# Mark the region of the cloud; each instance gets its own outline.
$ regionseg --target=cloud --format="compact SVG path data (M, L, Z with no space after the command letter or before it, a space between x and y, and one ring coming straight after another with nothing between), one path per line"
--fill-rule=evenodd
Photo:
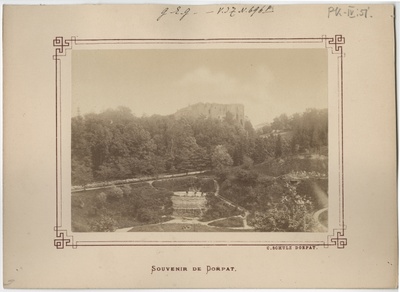
M228 72L216 72L204 67L197 68L185 74L177 83L177 84L181 89L186 90L189 88L195 92L196 90L201 89L206 95L218 97L218 99L231 99L244 98L256 101L264 98L268 91L270 85L273 80L273 75L271 71L264 67L259 66L251 69L250 73L247 67L246 73L250 75L244 75L242 79L239 75L240 72L235 75Z

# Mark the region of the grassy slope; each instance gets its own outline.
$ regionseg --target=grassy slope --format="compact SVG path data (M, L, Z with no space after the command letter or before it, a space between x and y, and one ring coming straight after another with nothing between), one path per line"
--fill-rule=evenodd
M100 220L102 212L95 212L95 196L103 192L106 193L110 189L106 188L106 189L91 190L72 193L71 199L72 209L72 230L75 232L90 232L92 223ZM117 223L117 228L124 228L139 225L143 225L143 223L139 222L133 213L130 213L127 209L127 199L123 197L120 201L114 202L106 202L104 207L108 215L112 217ZM148 188L150 192L152 188L149 184L146 183L130 184L132 189L144 189Z
M209 225L213 226L222 227L242 227L244 226L243 221L243 219L238 217L231 217L229 218L224 219L216 221L215 221L209 224Z
M142 226L138 226L131 229L129 232L186 232L241 232L245 232L249 230L233 230L228 228L218 227L210 227L205 225L197 224L191 224L169 223L164 223L162 224L158 224Z

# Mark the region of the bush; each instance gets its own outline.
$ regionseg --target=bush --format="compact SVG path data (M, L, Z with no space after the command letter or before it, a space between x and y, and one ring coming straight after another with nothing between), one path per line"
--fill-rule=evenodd
M95 201L94 199L95 203L94 201L96 207L100 209L103 208L106 203L107 199L107 195L103 192L100 193L95 196Z
M161 189L167 189L171 191L186 191L190 189L195 189L202 192L215 192L216 188L213 180L208 178L186 177L177 178L159 181L155 181L153 184L154 187Z
M118 201L123 198L123 194L124 194L122 190L114 185L114 187L113 185L110 191L109 189L107 196L107 200L110 202Z
M216 187L214 181L211 179L202 179L200 182L200 191L203 193L214 192L216 191Z
M315 229L316 223L313 217L313 204L304 196L298 195L294 186L287 185L287 190L282 196L280 202L271 204L269 208L266 212L255 212L255 216L253 221L256 231L277 232L311 232Z
M250 170L252 167L254 163L254 162L250 157L246 156L244 156L242 166L241 166L243 169Z
M149 223L156 221L158 217L158 214L154 211L150 209L144 208L142 208L138 210L138 219L140 222Z
M242 169L238 169L235 174L238 181L245 185L255 185L257 181L258 175L259 174L254 171L250 171Z
M131 193L132 189L129 185L125 185L121 187L121 189L123 192L123 196L128 197Z
M76 208L80 208L82 209L85 205L81 198L72 198L72 205L73 209L74 207Z
M328 180L317 180L309 179L307 180L302 180L300 184L297 187L297 193L300 195L309 197L310 199L313 203L316 209L319 209L324 208L328 206Z
M117 222L111 217L107 215L101 215L99 220L93 221L92 220L91 226L91 230L97 232L114 232L117 228Z

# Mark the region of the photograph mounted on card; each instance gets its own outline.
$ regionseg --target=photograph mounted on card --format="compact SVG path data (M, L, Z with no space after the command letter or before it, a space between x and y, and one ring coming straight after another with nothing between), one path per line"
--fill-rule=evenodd
M11 288L368 288L397 287L396 109L394 7L389 5L130 5L4 6L4 87L4 286Z

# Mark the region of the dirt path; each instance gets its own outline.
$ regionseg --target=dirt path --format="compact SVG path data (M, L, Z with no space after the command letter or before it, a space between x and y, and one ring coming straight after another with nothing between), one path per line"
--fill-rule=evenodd
M185 173L174 174L168 175L162 175L157 178L158 177L149 177L141 179L142 178L135 178L124 180L115 181L114 183L109 182L97 183L95 183L99 185L98 186L92 187L85 187L87 188L81 187L77 188L79 186L74 186L72 187L77 189L72 189L71 192L80 192L90 190L104 189L113 187L114 185L116 186L128 184L149 183L150 183L151 186L154 181L164 180L172 178L184 177L193 175L200 174L207 172L207 170L203 170L201 171L196 171Z
M247 220L250 213L249 211L235 203L225 198L219 194L220 187L217 181L215 180L214 179L215 186L216 184L216 189L215 196L222 200L223 201L227 204L238 209L239 210L245 213L245 215L243 218L243 222L244 226L243 229L254 229L254 227L249 226ZM240 226L239 228L241 228Z

